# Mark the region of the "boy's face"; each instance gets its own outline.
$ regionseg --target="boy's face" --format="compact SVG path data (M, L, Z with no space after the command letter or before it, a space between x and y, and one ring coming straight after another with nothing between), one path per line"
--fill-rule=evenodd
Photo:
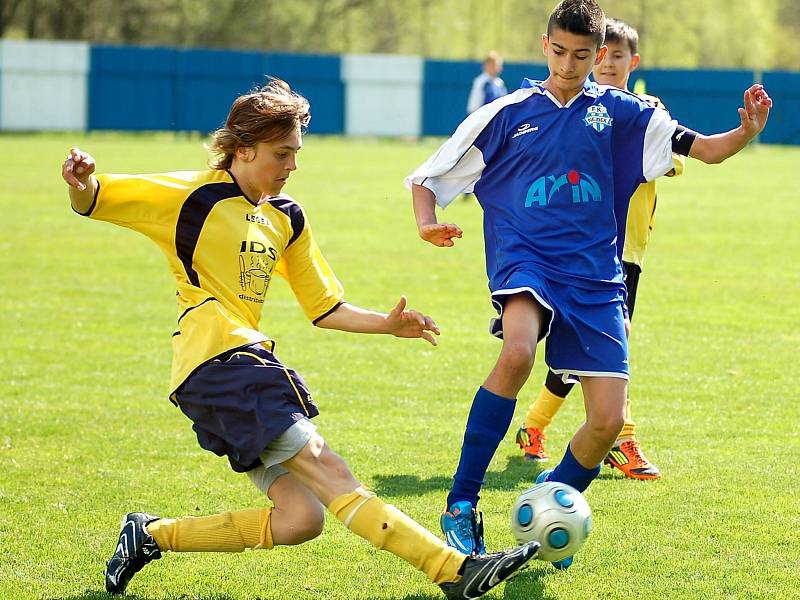
M236 157L241 163L242 170L247 180L251 182L261 193L271 196L278 195L286 183L290 175L298 166L296 156L302 144L302 137L299 127L285 138L269 142L261 142L252 147L237 149Z
M502 61L488 60L484 63L484 69L487 74L491 77L495 77L501 73L503 66Z
M558 90L567 96L574 96L582 87L594 65L599 64L604 58L607 49L604 45L598 50L592 37L587 35L577 35L555 27L550 35L542 34L543 53L546 57L551 80Z
M599 84L612 86L622 89L627 89L628 80L631 72L637 68L641 55L632 53L630 47L626 42L611 41L607 43L608 50L605 56L601 62L593 68L593 74L595 81Z

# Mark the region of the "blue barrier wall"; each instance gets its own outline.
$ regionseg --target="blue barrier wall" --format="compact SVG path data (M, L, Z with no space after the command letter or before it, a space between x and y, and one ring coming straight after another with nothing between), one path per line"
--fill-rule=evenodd
M55 65L64 53L56 49L46 71L19 67L21 59L31 60L56 43L37 40L0 40L0 130L35 128L61 129L164 130L209 132L221 124L234 97L262 84L267 75L279 76L310 100L312 109L311 133L374 135L449 135L466 116L466 104L473 78L480 73L481 65L478 61L444 61L389 55L380 57L312 55L216 50L111 46L91 46L81 79L74 87L89 91L79 104L80 118L52 120L25 99L26 90L12 78L21 77L35 89L53 87L65 91L64 83L53 84L50 66ZM677 120L689 127L707 133L725 131L737 126L743 91L757 78L753 72L742 70L690 70L644 69L633 72L630 84L632 90L638 80L644 80L647 92L660 97ZM761 142L800 145L800 72L766 72L760 77L776 104L761 138ZM510 90L517 89L523 78L542 79L548 75L543 64L506 63L502 76ZM388 92L393 103L382 102L380 119L367 119L362 88L374 94ZM401 134L386 133L387 128L375 125L394 119L412 104L421 115L409 110ZM385 60L389 73L377 72L372 82L366 66ZM346 63L361 67L353 80L345 77ZM392 80L392 68L402 72L402 82ZM399 85L397 93L385 91L392 85ZM348 113L354 122L346 123Z
M341 58L336 56L290 55L240 51L96 46L91 51L91 66L89 80L89 129L211 131L221 125L234 98L264 83L267 74L288 80L294 89L307 96L312 105L312 120L310 131L316 133L342 133L344 129L344 85L341 80Z
M341 74L341 57L325 55L298 55L273 53L266 55L265 72L289 82L293 89L304 95L310 101L312 117L308 132L326 134L340 134L345 132L345 87Z
M794 72L766 72L763 76L763 82L774 103L767 126L760 136L760 140L764 143L789 144L800 144L800 73Z
M176 86L175 76L179 51L163 48L135 48L104 46L92 46L90 56L88 122L89 129L146 130L175 130Z
M473 79L481 73L482 63L473 61L443 61L427 60L425 64L423 91L423 105L422 134L439 136L451 134L466 115L466 107ZM542 65L533 65L522 63L506 63L501 75L509 91L517 89L525 77L540 79L547 76L547 69Z
M657 96L663 101L673 117L686 126L704 133L715 133L729 130L739 125L738 108L742 106L742 94L754 81L754 74L750 71L724 70L672 70L651 69L635 72L630 83L631 90L638 79L644 79L647 93Z

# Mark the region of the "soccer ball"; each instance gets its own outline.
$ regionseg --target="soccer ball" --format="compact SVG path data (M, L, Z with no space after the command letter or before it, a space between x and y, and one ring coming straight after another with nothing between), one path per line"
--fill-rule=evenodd
M516 501L511 511L511 530L517 542L521 544L534 540L539 541L541 545L537 558L550 562L558 561L575 554L583 545L591 531L591 510L583 495L574 488L566 484L557 482L546 482L538 484L522 493Z

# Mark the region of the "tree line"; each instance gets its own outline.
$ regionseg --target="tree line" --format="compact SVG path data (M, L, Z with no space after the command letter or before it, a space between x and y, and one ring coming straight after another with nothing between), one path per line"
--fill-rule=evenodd
M242 49L312 53L402 53L445 59L479 59L490 49L496 49L509 61L542 62L540 37L555 0L83 0L74 3L61 0L0 0L0 37L31 39L82 40L94 43ZM607 14L627 21L640 31L643 66L666 67L711 67L796 70L800 68L800 1L792 0L600 0Z

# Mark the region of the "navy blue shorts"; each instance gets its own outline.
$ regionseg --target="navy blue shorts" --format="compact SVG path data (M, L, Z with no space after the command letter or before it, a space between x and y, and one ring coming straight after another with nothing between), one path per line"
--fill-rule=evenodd
M300 419L311 418L319 414L305 383L297 373L283 365L272 353L258 344L232 350L204 364L189 377L174 394L178 406L191 420L200 446L220 456L226 456L235 472L246 472L262 464L259 458L269 444Z
M627 339L625 333L623 311L623 290L613 288L601 290L582 289L549 280L532 271L519 271L510 276L505 287L492 293L492 301L501 317L492 321L491 333L502 338L502 311L505 301L509 296L521 293L529 293L545 309L549 318L540 337L547 337L545 360L550 369L563 377L565 381L576 376L607 376L628 379L629 375Z

